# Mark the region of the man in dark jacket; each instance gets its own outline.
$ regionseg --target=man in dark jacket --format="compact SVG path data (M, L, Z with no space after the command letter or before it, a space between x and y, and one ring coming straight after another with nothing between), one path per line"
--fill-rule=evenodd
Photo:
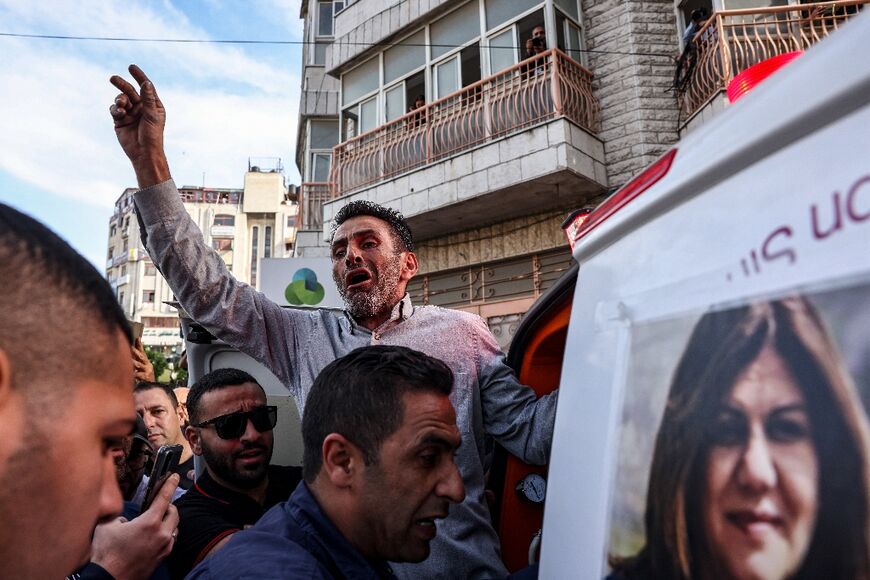
M421 562L429 556L429 543L436 535L436 520L447 517L450 504L464 500L464 487L453 457L461 442L455 412L449 398L453 382L452 371L441 361L402 346L371 346L359 348L328 365L317 377L309 395L303 420L304 478L288 501L271 509L252 529L236 533L224 548L195 569L189 579L229 578L384 579L393 577L388 562Z

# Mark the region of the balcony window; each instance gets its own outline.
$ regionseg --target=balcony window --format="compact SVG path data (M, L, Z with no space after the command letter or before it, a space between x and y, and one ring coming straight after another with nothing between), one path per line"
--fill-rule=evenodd
M221 214L215 216L213 225L218 226L235 226L235 215L219 215Z
M379 74L380 60L377 56L370 59L342 76L342 102L348 104L356 101L368 94L378 89L380 81Z
M437 59L451 51L456 47L461 46L478 38L480 34L480 16L479 5L477 1L472 1L434 22L430 28L430 37L432 58Z
M384 51L384 82L389 83L402 77L426 65L426 52L425 47L426 41L425 28L412 35L403 39L397 44Z
M156 268L153 263L146 263L144 269L144 275L147 276L152 276L156 275Z
M559 10L556 10L556 46L567 54L573 59L578 62L585 65L587 61L584 49L583 38L579 24L576 20L568 17Z
M318 1L317 26L317 36L333 36L333 1Z
M295 215L289 215L291 216L287 216L287 228L295 228L297 223L297 216Z
M329 176L331 161L331 153L314 153L312 156L312 177L311 181L316 182L326 182L329 180Z
M516 64L519 43L516 36L516 30L514 26L510 26L509 28L489 38L490 70L494 72L500 71Z
M144 292L143 290L142 301L144 303L153 303L155 300L155 291L151 290L145 290Z
M486 24L487 30L491 30L531 9L536 6L541 4L540 0L485 0ZM541 25L544 19L541 19Z

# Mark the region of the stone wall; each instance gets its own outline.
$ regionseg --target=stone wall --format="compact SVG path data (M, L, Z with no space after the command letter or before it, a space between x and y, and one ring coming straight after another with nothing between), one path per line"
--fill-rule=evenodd
M424 274L510 258L566 246L567 239L561 227L562 222L574 207L561 210L517 218L500 223L429 240L419 244L416 249L420 264L420 274Z
M604 141L608 179L610 186L620 186L666 151L678 138L678 107L672 92L668 91L673 79L674 56L679 54L679 42L672 0L583 0L582 5L586 29L586 41L589 52L589 67L594 75L594 92L600 102L602 127L599 137Z

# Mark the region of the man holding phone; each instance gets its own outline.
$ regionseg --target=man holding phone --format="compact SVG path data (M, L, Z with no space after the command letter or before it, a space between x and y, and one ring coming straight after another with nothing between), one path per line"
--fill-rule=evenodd
M187 441L182 431L183 416L173 389L166 385L154 382L138 382L134 389L136 412L143 418L148 431L148 439L156 450L165 445L178 445L182 447L181 453L177 466L173 471L181 477L180 488L187 490L193 485L193 473L194 467L193 454Z

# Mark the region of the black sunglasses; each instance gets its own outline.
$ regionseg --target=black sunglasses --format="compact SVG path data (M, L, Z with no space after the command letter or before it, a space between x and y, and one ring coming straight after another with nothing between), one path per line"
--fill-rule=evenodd
M217 417L201 422L193 427L202 428L213 425L218 436L222 439L235 439L243 436L249 419L258 432L265 432L273 429L277 422L277 406L258 406L250 411L240 411Z

